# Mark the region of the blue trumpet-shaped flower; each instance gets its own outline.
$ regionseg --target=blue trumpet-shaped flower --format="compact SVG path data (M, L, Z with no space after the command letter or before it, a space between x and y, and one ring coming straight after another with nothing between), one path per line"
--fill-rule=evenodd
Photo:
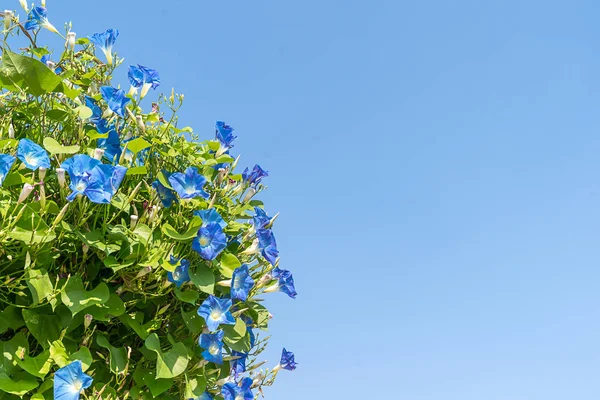
M277 247L276 241L271 229L257 229L257 235L259 247L261 251L262 256L266 259L273 265L275 264L277 258L279 253Z
M89 37L90 41L98 48L102 50L107 60L107 64L111 65L113 61L112 54L112 48L119 34L119 31L114 29L109 29L102 33L96 33Z
M216 331L221 324L231 325L235 325L235 320L230 311L232 304L232 299L218 298L212 295L210 295L201 305L197 311L198 315L204 318L207 326L210 331Z
M230 360L230 366L232 374L236 377L246 371L246 364L248 353L244 353L233 350L231 352L231 356L236 358Z
M93 379L82 371L82 361L77 360L60 369L54 374L54 400L79 400L81 391L91 386Z
M237 299L243 301L247 300L249 292L254 286L254 281L249 272L248 265L245 264L233 271L231 286L231 299Z
M177 201L177 198L173 190L164 186L159 180L155 180L152 184L152 186L157 192L160 199L162 203L165 208L169 208L172 204L173 201ZM169 173L165 171L162 172L168 179Z
M193 167L190 167L186 169L185 173L178 172L174 173L169 176L169 182L181 199L188 199L197 197L208 198L209 194L203 190L203 186L206 184L207 180L203 175L199 174L197 168Z
M106 133L112 128L108 126L107 121L102 118L103 113L101 108L98 105L96 100L89 96L85 96L85 105L92 110L92 116L87 120L95 125L99 133Z
M281 359L279 365L282 368L286 370L292 371L296 369L297 365L294 358L295 358L294 354L295 353L287 351L284 347L283 349Z
M174 257L172 255L170 259L170 264L174 265L179 264L173 272L168 272L168 280L173 283L175 283L178 288L184 283L190 281L189 270L190 263L187 259L183 259L179 260Z
M89 198L91 202L102 204L108 204L118 189L125 176L127 169L121 166L115 166L104 164L86 155L76 155L64 161L61 167L67 171L71 180L70 185L72 193L67 196L67 201L72 201L76 196L80 194Z
M222 121L216 121L216 138L220 143L222 147L229 148L233 147L232 143L237 137L233 135L234 129L230 126L226 124Z
M224 250L227 245L227 238L220 225L216 222L210 222L210 223L200 228L197 235L192 242L192 249L201 255L200 256L206 260L213 260Z
M266 227L270 222L270 218L267 214L262 208L256 207L255 208L255 215L253 218L253 223L255 228L258 229L262 229Z
M98 148L105 149L104 157L111 162L118 161L122 153L121 143L119 135L115 130L111 128L108 132L108 138L101 138L97 140L97 144Z
M223 358L222 353L223 345L224 331L220 330L213 334L209 334L205 333L200 336L199 341L199 345L205 350L201 353L205 360L219 364L223 364Z
M25 22L24 27L27 30L32 30L40 28L45 28L55 33L58 33L57 29L48 21L46 8L39 6L37 6L32 8L28 15L28 20Z
M211 208L207 210L202 210L194 211L194 215L199 216L202 220L204 226L205 226L212 222L216 222L221 228L225 228L228 224L214 208Z
M21 139L19 142L17 152L17 157L24 163L26 167L34 171L41 167L50 168L50 160L48 155L46 151L40 146L32 141L28 139Z
M223 385L221 393L225 400L253 400L254 398L251 388L253 381L251 378L246 377L241 381L239 387L236 383L230 382L226 383Z
M262 178L268 176L268 171L263 170L257 163L250 172L248 168L243 171L242 176L245 182L252 186L256 186L261 182Z
M1 187L4 180L8 174L8 173L12 167L16 159L14 156L7 154L0 154L0 187Z
M277 266L272 272L272 277L278 281L275 284L264 290L268 292L280 291L286 294L292 298L296 298L297 294L294 284L294 280L291 271L281 269Z
M125 93L122 89L118 89L108 86L104 86L99 89L103 98L106 102L111 110L120 116L125 118L125 107L130 101L130 99L126 97Z
M141 88L141 92L140 97L144 98L150 88L155 89L160 85L161 81L158 73L156 70L145 67L141 65L134 66L130 65L129 67L128 76L131 86L137 89Z

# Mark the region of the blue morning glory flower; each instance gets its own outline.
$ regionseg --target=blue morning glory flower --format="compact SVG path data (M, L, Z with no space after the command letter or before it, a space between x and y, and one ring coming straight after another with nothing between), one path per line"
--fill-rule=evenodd
M144 98L150 88L155 89L160 85L161 81L157 71L153 69L148 68L138 64L137 66L130 65L129 68L128 75L131 86L137 89L142 88L140 96L142 98Z
M58 33L57 29L48 21L46 8L40 6L36 6L29 12L28 16L28 20L25 22L24 27L26 30L30 30L37 29L41 27L45 28L55 33Z
M124 118L125 114L124 110L126 105L130 102L130 99L126 97L125 93L122 89L118 89L108 86L104 86L99 89L103 98L106 102L111 110L120 116Z
M211 294L202 304L197 311L198 315L204 318L207 326L210 331L216 331L221 324L231 325L235 325L235 320L230 311L229 311L232 305L232 300L225 298L218 298Z
M211 222L205 226L203 225L198 231L198 235L192 240L192 249L201 255L200 256L206 260L214 260L220 252L224 250L227 245L227 237L217 222Z
M195 399L188 399L191 400L213 400L213 396L208 392L204 392L204 393L200 395L200 396Z
M226 228L227 224L218 212L213 208L206 210L202 210L194 211L194 215L198 216L202 219L203 225L207 225L211 222L215 222L222 228Z
M186 169L185 173L178 172L174 173L169 176L169 182L181 199L188 199L198 197L208 198L209 194L203 190L203 186L206 184L207 180L203 175L199 174L197 168L193 167L190 167Z
M293 352L290 352L283 348L281 359L279 365L282 368L291 371L295 370L297 366L297 364L294 359L295 357Z
M233 350L230 355L237 358L230 360L230 366L231 370L235 377L236 377L240 374L244 373L246 370L246 361L249 353L244 353Z
M245 264L233 271L231 286L231 299L237 299L243 301L247 300L249 292L254 286L254 281L249 272L248 265Z
M47 64L48 61L50 61L50 57L51 58L49 54L46 54L42 56L40 60L42 63Z
M162 203L165 208L169 208L172 204L173 201L177 201L177 198L173 190L164 186L159 180L155 180L152 184L152 186L157 192L160 199ZM164 175L168 177L170 175L167 171L163 171Z
M267 214L262 208L256 207L255 208L255 215L253 218L254 227L257 229L262 229L266 227L270 222L270 218Z
M60 369L54 374L54 400L79 400L81 391L91 386L93 379L82 371L82 362L77 360Z
M125 176L127 169L121 166L114 166L105 164L84 154L78 154L64 161L61 167L67 171L71 180L70 188L74 191L66 197L68 201L74 200L76 196L80 194L89 198L92 202L100 204L108 204L118 189Z
M277 258L279 253L277 247L276 241L271 229L257 229L257 236L262 256L266 259L273 265L275 264Z
M14 156L7 154L0 154L0 186L2 186L2 184L8 173L12 167L16 159Z
M291 271L281 269L277 266L272 272L272 277L278 280L276 284L265 289L266 292L280 291L286 294L292 298L296 298L297 294L294 284L294 280Z
M108 132L108 138L101 138L97 139L97 144L98 148L105 149L104 157L111 162L118 161L122 153L120 138L118 133L112 127Z
M244 181L245 181L250 185L256 186L261 182L262 178L268 176L268 171L263 170L257 163L250 172L248 168L243 171L242 176Z
M219 364L223 363L222 351L223 347L223 343L224 331L220 330L213 334L209 334L205 333L200 336L199 341L199 345L205 350L201 353L205 360Z
M229 148L233 147L232 143L237 137L233 135L234 129L230 126L226 124L222 121L216 121L216 137L220 143L223 148Z
M172 255L170 259L170 264L174 265L180 262L173 272L168 272L168 279L170 282L175 283L178 288L184 283L190 281L189 270L190 263L187 259L183 259L179 260L174 257Z
M107 64L111 65L113 61L112 56L112 48L119 34L119 30L109 29L102 33L96 33L89 37L88 37L92 43L103 51L107 60Z
M245 377L241 382L240 386L232 382L228 382L223 385L221 393L225 400L253 400L254 398L251 388L253 381L251 378Z
M39 167L50 168L50 160L48 155L46 151L40 146L32 141L28 139L21 139L19 142L17 152L17 156L25 165L29 169L36 171Z
M88 120L92 123L96 125L100 133L106 133L108 130L107 122L102 117L103 113L96 100L89 96L85 96L85 105L92 110L92 116Z

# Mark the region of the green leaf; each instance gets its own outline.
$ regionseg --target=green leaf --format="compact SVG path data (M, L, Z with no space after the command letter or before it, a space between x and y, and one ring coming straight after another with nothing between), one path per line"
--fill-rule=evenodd
M14 337L9 340L4 342L0 342L0 349L3 356L0 360L0 372L4 372L10 376L20 369L17 363L18 354L22 355L23 354L28 353L29 345L28 341L23 332L18 332Z
M3 391L7 393L22 396L28 392L38 387L38 383L36 378L25 372L21 372L14 375L12 379L5 373L0 373L0 391Z
M63 82L63 79L57 75L43 63L33 58L16 54L5 49L2 56L2 64L0 68L0 84L9 90L17 90L22 89L35 96L40 96L47 93L54 92L58 92L66 94L69 98L74 99L80 91L68 88Z
M50 52L45 48L41 47L37 47L35 48L31 48L30 51L40 58L46 55L50 54Z
M42 269L38 270L29 268L28 271L29 279L27 280L27 284L32 294L34 304L38 304L44 299L48 298L52 295L53 291L53 286L51 281L46 270Z
M156 352L157 356L157 368L156 377L157 379L166 378L173 378L182 374L187 367L189 360L189 356L186 348L183 343L175 343L171 349L165 353L161 349L159 337L153 332L145 341L145 346L150 350Z
M74 111L77 112L80 119L85 120L93 116L93 111L88 107L84 105L82 105L77 107Z
M119 296L114 293L111 293L108 301L104 303L92 306L85 313L92 315L93 319L105 322L109 321L113 318L118 317L125 313L125 307L124 303Z
M115 374L122 374L124 373L128 363L127 351L123 348L118 348L111 345L108 340L104 335L100 334L97 337L96 341L99 346L109 350L110 356L110 370Z
M25 183L29 183L29 181L31 181L21 174L15 171L8 173L3 183L3 187L7 187L19 185L20 186L24 184Z
M258 303L252 302L247 303L250 308L250 313L255 324L257 328L265 331L268 329L269 315L269 311L265 307Z
M207 265L203 264L198 264L197 266L189 271L190 279L202 292L210 294L214 294L215 281L215 277L212 271Z
M59 122L63 122L67 120L68 119L70 114L66 111L61 109L50 109L52 110L48 110L45 114L48 119Z
M57 237L53 232L48 232L48 226L46 223L33 208L29 206L26 206L21 217L12 231L8 233L8 236L12 238L23 242L28 245L36 243L44 243L52 241Z
M59 142L52 138L46 137L43 141L44 148L52 154L74 154L78 153L80 149L80 145L64 146L59 143Z
M30 357L25 354L23 358L15 357L16 361L19 366L30 374L36 376L40 378L44 378L49 372L53 364L53 360L51 359L49 350L45 350L36 357Z
M174 291L175 295L180 301L192 304L196 304L197 301L199 297L199 293L193 290L182 291L178 288L175 288Z
M130 168L129 168L126 173L126 175L143 175L147 174L147 170L146 166L138 166Z
M185 398L196 398L202 395L206 389L207 384L206 380L203 375L198 375L193 378L189 378L186 373L185 379L186 377L186 385Z
M145 340L149 334L147 330L141 326L143 315L142 313L138 313L133 317L128 314L124 314L119 317L119 320L132 329L136 332L141 339ZM140 318L140 321L136 320Z
M173 386L174 381L172 378L164 379L156 379L150 371L143 371L145 372L142 378L142 380L149 389L153 397L157 398L160 395L165 392Z
M241 352L248 352L250 349L250 338L247 332L247 328L245 322L240 318L238 318L235 325L223 325L222 328L225 333L224 341L228 346L234 350Z
M82 368L83 372L87 371L91 365L93 361L93 358L88 348L84 346L83 346L76 352L71 354L69 358L71 362L78 360L82 361Z
M162 230L165 235L172 239L179 241L186 241L192 239L198 235L198 230L202 224L201 218L197 217L193 217L190 223L188 230L184 234L179 234L176 229L171 226L170 224L166 223L162 225Z
M52 342L49 350L51 359L61 368L69 364L69 358L66 349L64 345L60 340L55 340L57 341Z
M182 317L187 328L192 334L197 334L202 331L205 324L205 320L197 314L197 310L193 310L187 313L182 308L181 313Z
M151 147L151 144L149 143L145 140L141 138L137 138L132 140L127 143L127 149L134 153L134 154L139 152L147 148Z
M21 309L13 306L7 306L0 314L0 333L2 333L9 329L17 330L19 328L26 324L25 323L21 313Z
M236 256L228 252L224 252L221 256L220 261L218 267L223 276L227 278L231 278L234 270L242 265Z
M62 327L60 318L58 315L50 314L42 314L32 310L24 309L23 308L22 313L26 326L30 332L45 349L49 348L51 343L60 338L60 334Z
M71 276L65 288L61 292L61 300L70 310L73 315L89 307L107 302L110 297L109 289L105 283L101 283L94 289L90 291L86 291L82 282L81 277L77 276Z

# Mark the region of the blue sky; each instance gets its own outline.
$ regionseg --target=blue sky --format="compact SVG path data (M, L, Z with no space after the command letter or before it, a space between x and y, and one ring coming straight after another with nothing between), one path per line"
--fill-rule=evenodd
M599 91L600 51L598 16L600 9L596 1L473 1L332 0L276 1L106 0L100 1L48 0L49 17L56 26L71 19L79 36L117 27L121 33L115 49L131 62L159 69L165 92L174 86L186 99L179 121L211 136L216 118L235 126L243 165L259 163L271 173L264 198L269 213L282 212L275 228L284 267L293 271L300 296L294 301L278 293L269 298L273 339L266 357L275 365L282 345L295 352L300 365L295 373L281 373L275 386L266 391L266 399L353 399L374 398L424 400L591 400L600 397L600 270L600 148Z

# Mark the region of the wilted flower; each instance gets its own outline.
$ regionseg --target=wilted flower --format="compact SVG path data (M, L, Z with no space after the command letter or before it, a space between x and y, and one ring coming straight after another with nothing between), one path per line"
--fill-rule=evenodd
M111 65L113 63L112 52L112 48L119 34L119 30L109 29L102 33L96 33L89 37L90 41L102 50L107 60L107 64Z
M202 304L197 311L198 315L204 318L207 326L210 331L216 331L221 324L231 325L235 325L235 319L229 310L231 309L232 303L231 299L222 298L223 299L210 295Z

